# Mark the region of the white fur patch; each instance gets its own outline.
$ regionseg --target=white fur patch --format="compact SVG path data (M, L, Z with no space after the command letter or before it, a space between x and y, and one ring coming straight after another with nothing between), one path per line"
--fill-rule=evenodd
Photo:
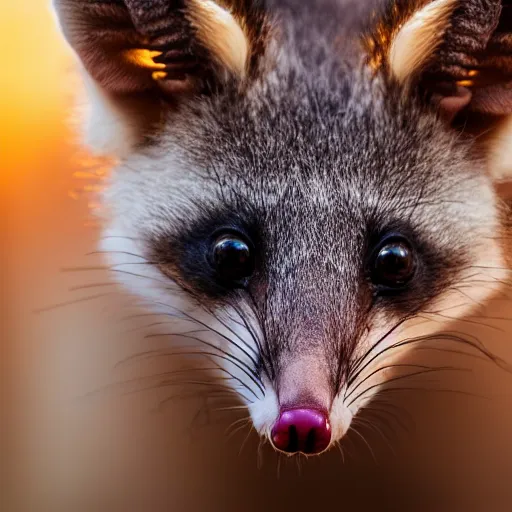
M389 63L393 74L399 82L404 83L425 65L439 45L449 25L449 19L457 3L457 0L435 0L414 14L401 28L395 37L390 48Z
M350 427L354 415L344 402L343 397L343 392L336 396L331 407L330 416L331 431L332 433L331 444L341 439L346 434Z
M512 179L512 116L509 116L503 124L498 129L490 142L490 162L489 167L492 178L498 180Z
M138 139L138 131L129 114L106 95L86 71L82 73L88 101L84 132L84 142L94 153L102 155L115 155L119 157L126 156Z
M265 388L265 396L260 400L256 400L250 404L248 407L254 427L260 435L265 435L270 437L271 430L279 415L279 403L276 393L270 384L264 380Z

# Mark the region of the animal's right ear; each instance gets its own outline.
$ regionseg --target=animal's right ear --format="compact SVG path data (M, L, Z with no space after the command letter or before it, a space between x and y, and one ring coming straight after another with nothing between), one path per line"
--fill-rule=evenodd
M90 113L86 129L86 142L96 151L121 155L131 150L156 128L162 116L171 108L193 96L208 94L222 87L228 81L242 84L251 76L263 51L267 28L266 19L259 0L53 0L63 33L80 60L85 72L85 84L90 98Z
M512 162L510 149L512 142L512 0L385 0L383 10L375 16L371 29L365 38L369 64L375 70L383 73L394 83L400 85L406 94L414 90L430 105L434 107L447 124L460 131L473 134L476 146L487 159L490 172L496 180L511 176Z
M449 120L465 109L474 113L499 116L512 114L512 0L386 0L384 11L379 14L366 39L370 65L375 68L384 70L392 79L401 84L423 90Z

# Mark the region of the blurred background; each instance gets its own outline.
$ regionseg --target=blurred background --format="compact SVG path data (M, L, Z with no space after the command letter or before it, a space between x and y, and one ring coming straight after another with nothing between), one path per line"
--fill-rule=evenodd
M473 386L481 393L488 389L497 399L482 402L462 396L442 402L439 396L412 395L410 411L418 408L414 442L403 450L407 456L395 461L388 453L376 464L366 445L353 438L348 445L345 464L339 452L299 464L281 461L246 428L229 436L225 430L242 415L204 413L202 396L161 405L171 393L151 377L171 367L170 360L129 359L135 354L160 348L136 335L113 336L110 319L120 300L111 289L94 249L99 232L91 217L95 193L108 171L108 163L89 156L75 142L70 105L78 89L72 70L73 60L57 32L47 0L1 1L0 6L0 45L3 62L0 83L0 163L2 270L2 380L4 384L1 424L6 434L0 457L4 465L2 483L6 511L129 512L311 509L365 510L369 501L376 500L380 510L396 510L412 496L416 504L403 510L454 510L448 503L461 505L476 489L492 510L511 510L505 483L512 474L510 447L510 376L495 366L475 363ZM512 303L506 289L486 305L488 315L496 319L472 327L499 355L512 362ZM42 307L71 301L72 305L35 314ZM119 389L109 384L133 380L138 385ZM98 294L98 300L81 300ZM91 271L71 269L91 266Z

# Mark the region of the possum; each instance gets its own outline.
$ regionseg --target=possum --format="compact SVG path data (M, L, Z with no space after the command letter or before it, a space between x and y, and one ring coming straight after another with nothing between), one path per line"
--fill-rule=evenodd
M115 277L152 310L167 314L172 321L196 325L187 341L210 359L249 412L255 430L278 451L288 454L321 454L344 438L356 413L380 392L382 382L362 386L385 375L390 362L407 344L403 328L422 315L460 305L456 315L464 316L475 301L465 302L461 286L473 286L482 301L507 270L502 236L506 212L496 191L494 167L502 162L511 138L502 134L512 111L512 3L508 0L214 0L53 0L62 32L77 56L90 102L84 133L85 143L98 153L115 156L117 163L102 198L104 207L101 247L112 265L125 265ZM472 276L486 275L485 268L496 271L480 289ZM143 276L136 265L146 262Z

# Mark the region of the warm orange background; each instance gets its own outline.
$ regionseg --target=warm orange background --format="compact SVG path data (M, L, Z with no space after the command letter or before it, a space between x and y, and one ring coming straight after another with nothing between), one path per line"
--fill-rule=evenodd
M385 510L385 500L375 485L382 477L373 468L341 467L339 453L329 454L325 460L305 462L302 477L292 463L278 481L275 457L266 448L264 469L256 469L257 439L253 436L240 456L238 452L246 433L225 442L223 433L230 420L212 428L199 428L188 434L190 406L176 406L157 416L149 409L167 395L157 391L127 399L116 396L90 408L73 398L115 378L114 365L126 356L145 349L139 340L113 340L101 333L97 316L71 324L71 313L57 313L47 325L32 314L36 308L61 301L77 278L61 273L60 268L90 262L85 254L93 249L97 232L89 223L89 197L75 191L98 181L87 177L92 164L74 142L75 136L68 124L71 101L76 91L71 70L72 57L55 28L48 0L0 0L0 46L2 59L0 77L0 176L2 216L2 285L3 296L2 341L7 341L1 351L2 376L7 376L7 408L0 421L10 428L8 486L17 504L1 510L29 512L112 512L304 510L325 509L359 511L361 500L374 492L380 510ZM504 428L508 408L502 408L498 416L490 421L492 428L478 434L479 443L486 442ZM448 442L434 439L431 450L442 468ZM467 462L460 462L461 467L444 479L447 487L465 488L457 476ZM510 322L499 323L500 348L512 338ZM489 473L494 480L511 479L510 466L496 467ZM501 301L491 308L506 317L511 312ZM397 485L390 495L401 495L407 490ZM80 277L78 283L91 283L92 278ZM132 372L139 377L143 369L136 367ZM492 509L497 511L509 509L502 501L503 506ZM476 469L482 462L471 462ZM423 489L431 484L423 480Z
M7 473L10 492L16 487L28 496L31 482L38 482L40 473L33 462L37 458L28 440L43 441L37 436L40 413L47 405L42 399L52 389L45 376L52 368L43 358L48 348L47 339L36 335L37 327L32 311L60 295L65 287L58 270L76 254L85 254L95 236L92 230L83 228L88 215L87 199L72 200L69 193L77 186L73 173L80 168L76 163L78 154L66 118L73 93L70 76L71 56L55 28L49 0L0 1L0 45L3 55L0 76L0 165L2 266L1 275L2 301L2 350L0 356L3 377L7 376L7 413L2 412L2 422L11 428L11 441L8 446L9 464Z

